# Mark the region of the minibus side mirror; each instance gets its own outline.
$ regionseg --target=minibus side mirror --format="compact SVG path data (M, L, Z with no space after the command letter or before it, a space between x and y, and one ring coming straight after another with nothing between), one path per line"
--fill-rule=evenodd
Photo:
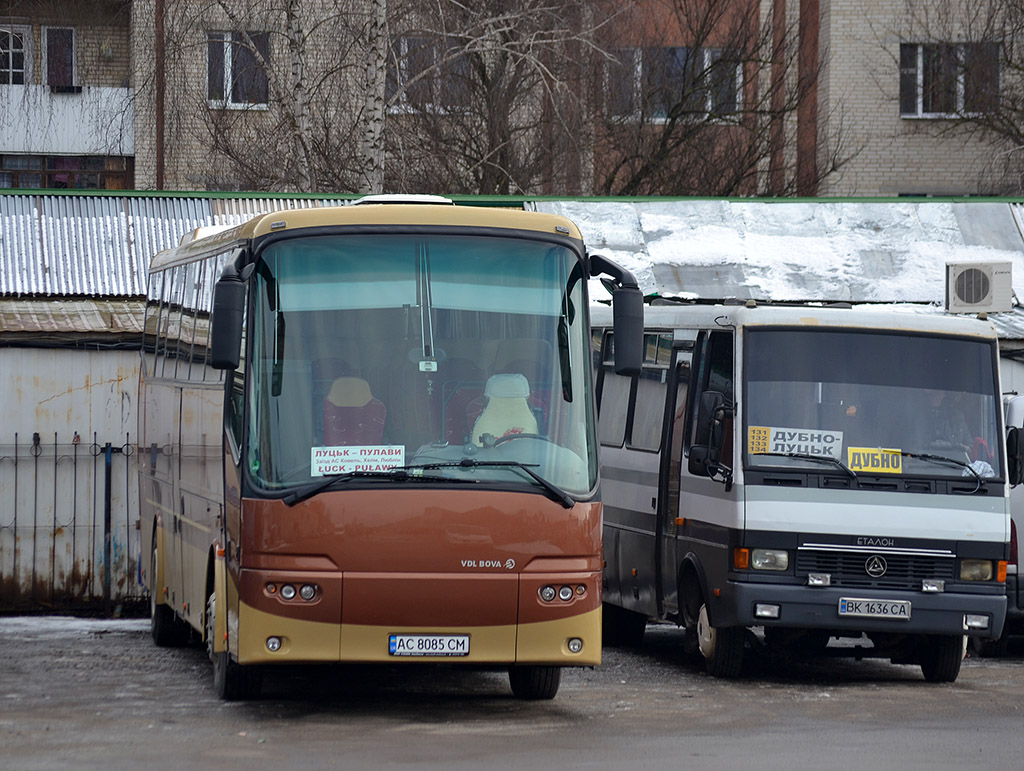
M1014 426L1008 429L1006 439L1007 463L1007 478L1012 488L1019 485L1024 477L1024 451L1022 429Z
M702 476L713 476L718 470L718 465L724 440L724 427L726 410L724 393L714 391L706 391L701 394L696 421L694 440L689 452L688 469L691 474Z
M211 357L211 366L216 369L227 370L235 369L239 366L244 314L247 292L247 284L232 261L226 266L214 289L214 293L210 335ZM251 274L251 270L244 273Z

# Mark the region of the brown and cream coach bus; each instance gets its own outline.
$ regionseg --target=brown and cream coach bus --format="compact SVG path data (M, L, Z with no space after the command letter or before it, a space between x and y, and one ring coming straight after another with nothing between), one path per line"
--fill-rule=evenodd
M601 256L587 254L578 227L559 216L435 203L365 203L273 213L158 254L150 266L146 345L140 387L140 484L144 582L151 594L152 636L158 645L180 644L193 635L206 640L218 695L229 700L257 696L266 666L339 662L443 662L508 668L513 693L522 698L552 698L564 666L595 666L601 660L601 507L589 347L588 278L603 273L614 290L621 371L638 371L643 300L632 276ZM628 361L629 339L635 339L635 362Z

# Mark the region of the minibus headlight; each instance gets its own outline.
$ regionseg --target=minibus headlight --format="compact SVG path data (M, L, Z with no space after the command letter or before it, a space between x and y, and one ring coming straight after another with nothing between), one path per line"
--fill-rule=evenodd
M543 601L548 602L552 601L556 595L556 591L554 587L549 585L546 585L539 590L539 595Z
M994 573L993 564L990 560L972 559L961 559L960 576L961 580L968 581L988 581L992 580Z
M783 571L788 569L788 552L784 550L764 549L753 549L751 553L751 567L756 570L766 570Z

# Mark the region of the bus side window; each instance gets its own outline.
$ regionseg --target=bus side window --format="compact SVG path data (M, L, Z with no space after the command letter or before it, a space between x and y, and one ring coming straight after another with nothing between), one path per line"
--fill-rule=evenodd
M603 360L600 365L598 428L599 440L602 445L621 447L624 443L627 423L632 377L616 374L614 370L614 337L609 333L605 339L603 349Z

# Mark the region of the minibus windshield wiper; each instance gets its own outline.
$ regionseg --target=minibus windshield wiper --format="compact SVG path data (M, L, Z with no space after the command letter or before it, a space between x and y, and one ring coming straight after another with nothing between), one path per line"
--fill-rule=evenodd
M852 478L857 479L857 474L839 459L829 456L815 455L793 452L763 452L754 454L758 456L775 456L814 461L821 463L827 463L841 469Z
M313 497L337 484L349 482L355 479L366 478L382 479L392 481L435 481L472 483L477 484L476 480L409 474L410 470L435 467L435 464L421 466L411 466L397 467L380 471L354 471L333 475L287 494L281 499L287 506L291 506Z
M959 467L969 471L974 476L976 483L975 489L966 494L974 494L980 490L983 482L983 479L973 465L963 461L946 456L927 453L918 453L900 450L901 457L908 457L934 463L951 465Z
M548 492L552 499L562 504L564 508L571 509L576 502L563 490L531 469L539 464L527 464L517 461L481 461L471 458L465 458L460 461L450 462L444 462L416 465L405 467L411 469L466 468L491 467L507 467L522 471L529 476Z

